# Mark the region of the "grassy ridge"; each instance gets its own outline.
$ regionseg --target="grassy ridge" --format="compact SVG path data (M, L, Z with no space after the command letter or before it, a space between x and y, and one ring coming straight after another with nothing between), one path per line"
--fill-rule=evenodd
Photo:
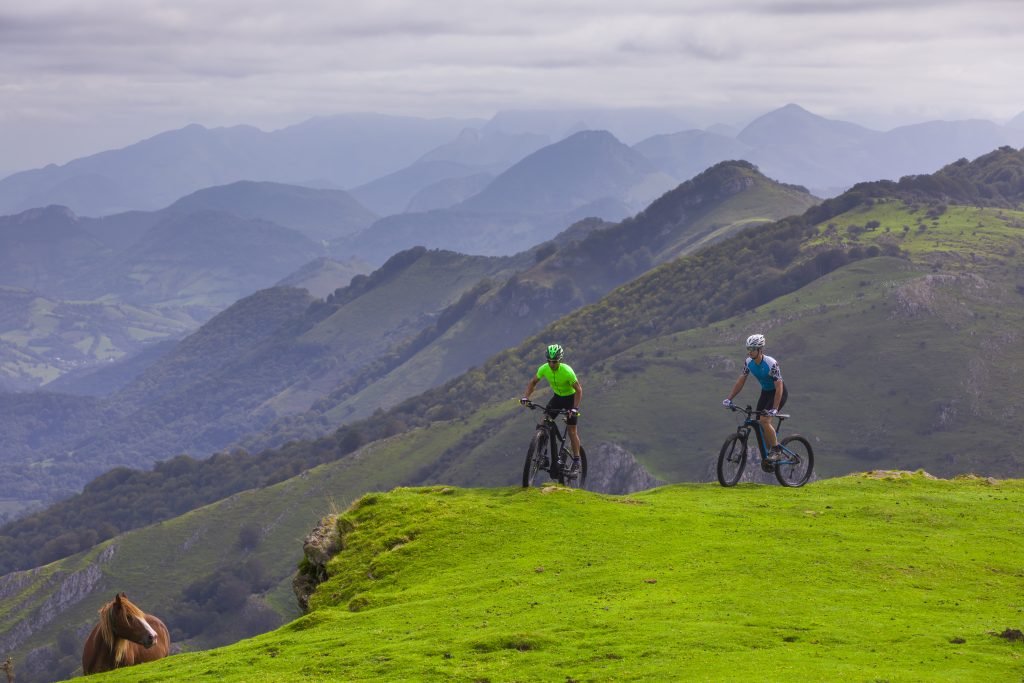
M1005 680L1020 673L1022 647L994 635L1024 624L1022 549L1015 522L1024 511L1024 482L971 479L938 482L916 474L886 481L855 474L793 491L747 484L731 491L712 485L674 485L623 498L560 490L462 490L445 487L406 489L363 497L344 516L345 548L329 566L331 578L317 590L310 614L274 632L219 650L179 656L96 680L322 681L327 680L578 680L654 680L921 681Z

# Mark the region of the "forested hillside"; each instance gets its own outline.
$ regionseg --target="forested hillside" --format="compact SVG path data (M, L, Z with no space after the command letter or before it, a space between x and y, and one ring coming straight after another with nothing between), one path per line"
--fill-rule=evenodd
M419 248L398 254L377 271L318 301L297 290L273 288L240 300L107 399L87 431L56 428L30 443L18 442L8 455L17 484L8 494L16 499L24 478L59 482L65 493L112 466L142 464L188 452L199 457L242 440L249 451L279 444L290 438L316 438L345 422L361 418L449 380L570 311L588 303L675 254L736 231L746 225L800 212L816 200L800 189L778 185L741 161L721 164L671 192L635 218L613 226L594 219L571 226L556 239L509 259L476 257Z
M863 185L798 217L750 228L681 259L671 261L561 320L451 382L315 441L298 441L254 455L240 453L198 462L183 459L148 473L118 470L49 513L4 526L4 550L8 563L41 544L38 529L61 527L79 535L113 519L105 512L109 500L132 501L120 514L138 524L166 519L168 501L185 496L214 499L230 488L280 482L321 462L326 464L288 482L295 486L315 486L319 477L347 473L340 500L325 485L319 508L345 504L364 464L374 471L363 490L403 484L511 485L517 479L533 418L513 401L539 361L539 350L552 339L565 345L586 389L582 433L589 452L619 451L662 481L708 480L719 445L736 424L719 403L737 375L744 337L754 328L766 333L791 388L792 429L808 434L815 446L820 477L876 468L922 468L945 475L969 472L1010 477L1024 462L1012 416L1024 406L1024 363L1012 363L1024 324L1024 276L1017 257L1024 245L1024 218L1018 181L1024 154L1005 148L972 162L954 164L932 177ZM280 507L262 505L247 514L269 520L281 515ZM273 603L264 582L247 584L255 597ZM951 200L975 192L988 206L956 204ZM207 564L193 576L212 576L217 570ZM947 372L934 374L935 357L943 359ZM928 186L959 187L928 194ZM231 558L216 565L229 573ZM273 577L279 587L288 574Z
M717 243L689 257L667 263L593 304L556 322L518 346L496 355L485 364L438 388L403 402L383 415L360 421L302 448L265 452L258 458L242 455L233 463L231 476L204 475L205 481L219 481L206 495L212 496L253 485L263 474L238 475L240 463L260 463L254 472L289 471L328 461L355 448L358 444L399 433L409 428L467 413L499 396L515 396L521 391L524 369L536 364L536 349L548 339L557 339L572 352L572 363L588 369L643 341L689 329L699 328L747 311L797 289L850 262L883 254L901 254L904 247L898 239L883 239L887 232L862 233L861 239L824 243L819 236L828 231L828 222L859 207L873 207L886 197L898 202L902 192L910 202L920 201L923 186L956 178L981 186L995 173L995 186L987 191L1004 204L1020 196L1012 178L1024 165L1024 153L1003 149L968 164L956 164L941 171L936 179L910 178L900 182L867 184L809 210L803 216L753 228ZM1004 250L1002 258L992 251L990 259L1004 269L1010 279L1017 278L1015 260L1006 261L1016 238L1011 230L992 249ZM162 518L139 501L128 527ZM33 552L11 548L6 567L23 566ZM27 520L4 529L9 539L24 533L39 523ZM151 476L127 472L118 480L130 486ZM770 243L770 260L755 246ZM74 534L75 520L64 519L69 534ZM942 205L949 197L944 192L932 201ZM215 460L198 467L217 471ZM142 484L139 495L151 490L152 484ZM82 502L88 505L89 495L83 494ZM922 247L922 256L933 251ZM95 496L93 506L104 497ZM1008 214L1010 223L1019 219Z
M583 221L533 251L535 263L504 282L476 290L445 312L434 326L380 358L314 404L312 411L280 420L264 432L248 436L242 443L249 450L279 445L289 438L315 438L324 432L326 425L336 425L362 418L448 380L542 329L558 317L595 301L615 287L636 278L657 265L755 224L801 213L818 201L803 189L777 184L746 162L723 162L660 197L644 211L618 224L603 224L595 219Z
M294 288L271 288L242 299L178 344L131 382L95 406L96 412L81 423L64 423L55 417L39 417L52 428L34 432L32 440L20 439L24 429L11 430L11 448L2 455L11 483L7 496L34 499L44 489L67 495L104 471L120 465L137 467L188 452L203 456L226 447L248 433L258 432L279 416L303 410L368 363L372 363L391 348L434 324L437 316L483 279L511 271L516 261L429 251L419 248L398 255L370 276L356 276L351 285L322 300Z

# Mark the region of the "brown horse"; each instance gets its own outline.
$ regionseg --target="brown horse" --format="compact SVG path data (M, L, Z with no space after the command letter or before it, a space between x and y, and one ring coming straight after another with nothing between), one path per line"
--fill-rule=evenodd
M159 618L145 613L127 599L123 591L99 610L100 620L86 640L83 651L82 662L84 674L103 672L122 667L155 660L166 656L170 649L170 639L168 629Z

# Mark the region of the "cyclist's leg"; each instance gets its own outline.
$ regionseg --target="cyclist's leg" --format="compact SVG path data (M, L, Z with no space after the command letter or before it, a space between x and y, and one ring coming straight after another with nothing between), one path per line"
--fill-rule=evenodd
M765 437L768 447L773 449L778 443L778 438L770 417L766 416L761 416L760 421L764 429ZM765 391L763 390L758 402L757 410L764 410L774 406L775 391ZM779 405L780 412L788 399L788 388L784 383L782 396Z
M771 418L765 415L760 415L758 419L761 424L767 448L770 450L776 446L778 442L776 433L772 424ZM757 403L756 410L760 411L768 409L774 406L775 391L762 390ZM784 388L784 397L785 395L785 386Z
M567 427L566 431L571 447L571 452L573 460L572 467L572 472L579 472L582 466L580 458L581 450L580 440L577 427L579 416L578 415L567 418ZM575 396L569 396L569 409L575 404Z
M567 434L571 443L571 447L574 458L579 458L580 450L580 441L577 427L578 417L568 419Z
M573 396L560 396L554 393L545 408L548 415L554 419L557 415L559 410L568 410L573 407L574 401ZM553 457L561 458L560 454L552 452ZM555 444L552 444L552 448L554 452ZM573 453L577 452L573 445Z

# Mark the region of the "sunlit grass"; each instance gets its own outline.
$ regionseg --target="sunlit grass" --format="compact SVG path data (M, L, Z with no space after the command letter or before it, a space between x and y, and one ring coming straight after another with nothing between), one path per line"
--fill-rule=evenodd
M1022 481L931 481L919 475L887 481L858 476L816 483L799 490L757 486L676 485L622 498L560 490L410 488L364 497L344 518L355 527L345 537L346 549L330 564L331 579L320 587L310 614L272 633L219 650L175 657L99 680L317 681L322 680L584 681L639 680L934 681L1005 680L1019 674L1024 647L994 635L1024 625L1022 547L1016 523L1024 509Z

